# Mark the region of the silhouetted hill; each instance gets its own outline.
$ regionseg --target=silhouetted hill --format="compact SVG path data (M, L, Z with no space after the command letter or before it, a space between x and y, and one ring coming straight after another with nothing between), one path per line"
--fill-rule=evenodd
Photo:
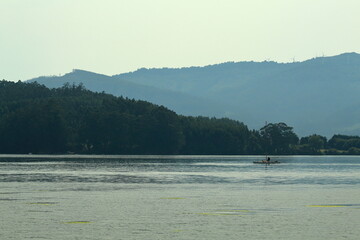
M78 84L83 83L87 89L97 92L104 92L118 96L123 96L132 99L143 100L167 107L171 109L175 109L178 114L198 116L196 115L208 115L221 117L224 113L223 106L214 102L210 105L208 100L199 97L173 90L168 90L136 83L129 81L87 71L75 69L73 71L62 76L50 76L35 78L28 81L33 82L35 81L50 88L55 88L63 86L66 83L71 83Z
M294 127L296 131L303 135L310 134L315 132L329 136L334 133L359 134L360 114L356 105L360 104L358 94L360 87L360 55L355 53L347 53L336 56L316 58L302 62L287 63L263 62L231 62L203 67L196 67L177 69L141 69L132 73L117 75L118 78L141 84L155 86L166 90L178 89L184 93L193 94L231 106L231 111L228 111L227 116L243 121L251 127L258 128L266 122L274 122L283 121Z
M346 53L337 56L329 57L320 57L301 62L285 63L267 62L230 62L202 67L148 69L143 68L133 72L116 75L111 77L93 74L86 77L76 71L71 74L75 77L67 79L67 75L61 77L34 79L39 82L51 87L52 82L79 82L83 82L86 87L92 90L101 91L147 100L158 104L162 104L179 113L193 115L217 116L221 115L242 121L250 127L258 129L266 122L285 122L294 127L295 131L303 136L314 133L329 136L336 133L360 135L360 99L358 95L360 88L360 55L356 53ZM142 91L147 94L136 94ZM157 99L151 99L155 94Z
M244 124L234 120L199 117L190 117L180 116L167 108L144 101L138 101L103 93L95 93L85 89L82 85L67 84L60 88L50 89L38 83L9 82L4 80L0 82L0 154L32 153L37 154L72 153L93 154L259 154L263 153L262 141L259 134L249 130ZM289 147L281 149L281 153L288 153L292 151ZM275 152L279 153L281 145L273 148ZM295 133L293 133L294 138L298 139Z
M68 153L91 154L157 154L220 155L254 154L259 155L269 154L273 155L290 154L360 154L360 137L336 134L330 139L314 134L299 139L293 129L285 123L270 123L258 130L249 130L247 126L241 122L225 118L220 119L204 117L179 116L174 112L162 106L155 105L149 102L123 98L104 93L95 93L85 89L83 85L66 84L60 88L50 89L38 83L9 82L4 80L0 82L0 154L53 154Z

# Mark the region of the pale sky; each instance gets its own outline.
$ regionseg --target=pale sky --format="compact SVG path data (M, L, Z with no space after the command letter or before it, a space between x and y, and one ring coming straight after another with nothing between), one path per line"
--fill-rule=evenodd
M0 0L0 79L17 81L45 75L57 75L69 72L75 68L110 75L132 71L142 67L148 68L201 66L230 61L259 61L270 60L280 62L300 61L319 56L331 56L346 52L360 52L360 0L355 0Z

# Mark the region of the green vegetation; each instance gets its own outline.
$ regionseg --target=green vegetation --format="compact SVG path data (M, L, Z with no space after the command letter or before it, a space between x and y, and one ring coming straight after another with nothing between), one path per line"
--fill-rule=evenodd
M118 97L103 93L95 93L85 89L82 85L75 85L65 84L62 88L50 89L37 83L10 82L3 80L0 84L0 153L32 153L36 154L47 153L51 154L62 153L95 154L360 154L360 137L354 136L334 135L329 141L323 136L313 135L299 139L291 127L283 123L270 123L259 130L249 130L247 126L240 122L224 118L220 119L204 117L190 117L180 116L164 107L155 105L147 102Z

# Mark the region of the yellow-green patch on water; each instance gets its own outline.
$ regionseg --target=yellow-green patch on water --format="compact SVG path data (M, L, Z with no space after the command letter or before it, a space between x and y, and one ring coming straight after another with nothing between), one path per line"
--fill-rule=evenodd
M186 198L178 197L166 197L164 198L160 198L163 199L176 200L184 199Z
M342 205L309 205L306 207L346 207L348 206Z
M65 224L86 224L91 223L93 222L87 221L70 221L68 222L62 222Z

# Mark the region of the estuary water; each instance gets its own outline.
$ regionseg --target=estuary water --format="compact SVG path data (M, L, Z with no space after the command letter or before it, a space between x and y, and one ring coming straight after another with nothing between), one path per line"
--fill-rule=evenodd
M172 239L211 239L247 239L360 239L360 156L291 156L271 157L282 163L267 166L253 163L264 158L257 156L67 156L26 156L0 155L0 239L137 239L141 240Z

